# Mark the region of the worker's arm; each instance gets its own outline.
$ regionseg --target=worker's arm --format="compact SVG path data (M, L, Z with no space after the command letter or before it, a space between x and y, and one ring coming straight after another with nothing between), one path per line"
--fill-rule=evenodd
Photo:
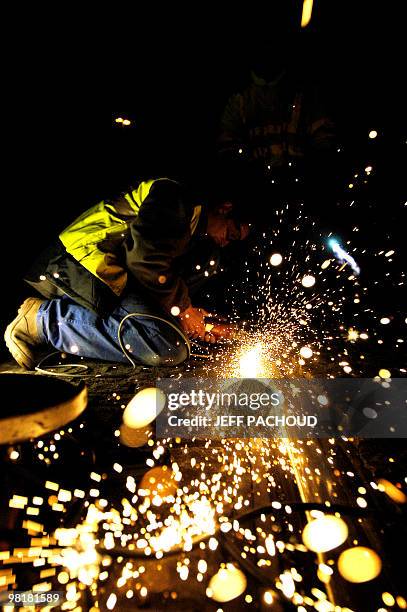
M174 268L174 259L184 253L191 238L190 225L193 207L187 200L180 185L171 181L161 180L153 185L149 195L140 208L138 216L131 226L131 238L127 246L127 266L129 271L147 291L154 298L170 313L173 307L179 308L179 318L181 326L189 337L209 342L215 342L222 338L229 337L229 327L220 325L214 327L212 331L207 328L205 322L206 310L192 307L186 284Z
M231 339L235 337L237 330L236 326L217 322L216 324L210 324L205 321L205 317L212 317L212 315L202 308L195 308L191 306L179 315L182 327L189 337L199 339L206 342L215 343L221 340Z
M190 223L192 208L186 200L181 186L173 181L161 180L153 184L149 194L141 206L137 217L131 226L131 235L126 247L126 258L128 270L146 290L151 297L159 302L168 313L175 305L181 312L187 309L191 304L187 288L184 282L174 269L174 260L184 252L191 238Z

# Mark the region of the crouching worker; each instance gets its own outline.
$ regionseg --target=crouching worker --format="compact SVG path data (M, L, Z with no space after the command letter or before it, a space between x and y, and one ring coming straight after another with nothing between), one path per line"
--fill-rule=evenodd
M25 279L43 298L29 297L20 307L17 316L8 326L4 335L7 347L20 366L31 370L35 365L34 351L41 345L50 345L59 351L80 356L114 362L127 362L126 351L135 363L147 365L179 364L188 357L188 338L196 338L205 342L218 342L232 333L229 325L206 325L205 317L209 314L191 303L192 290L208 278L216 267L216 249L248 235L248 225L240 220L233 202L220 200L207 206L188 195L185 188L170 179L161 178L144 182L113 200L104 200L85 212L60 234L58 241L42 254ZM197 265L196 255L202 264L202 253L210 253L210 266ZM188 269L195 271L193 284L189 282ZM201 271L202 279L197 283L197 269Z

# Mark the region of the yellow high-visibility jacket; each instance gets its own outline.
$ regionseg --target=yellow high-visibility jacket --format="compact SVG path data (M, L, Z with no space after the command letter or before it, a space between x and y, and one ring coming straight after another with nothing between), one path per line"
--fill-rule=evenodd
M77 301L98 312L101 293L106 293L107 288L117 297L121 296L129 281L129 275L167 310L177 305L182 311L190 305L187 287L177 271L176 259L184 254L193 235L199 233L198 226L203 218L201 205L194 204L179 183L165 178L142 182L119 197L111 200L103 200L82 214L60 233L58 242L31 270L26 280L46 297L67 294Z

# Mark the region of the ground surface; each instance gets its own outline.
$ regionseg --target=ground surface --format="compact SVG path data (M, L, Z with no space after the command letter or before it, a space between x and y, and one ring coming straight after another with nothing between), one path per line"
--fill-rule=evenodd
M65 481L72 486L82 479L81 471L89 467L97 472L111 474L113 463L120 463L124 468L123 473L104 487L103 494L109 501L117 498L127 477L131 474L138 482L147 469L146 459L152 455L148 447L130 449L122 445L114 434L120 425L123 409L139 388L155 384L158 377L176 376L181 373L198 374L202 371L202 360L197 359L186 366L175 368L132 368L126 365L113 365L80 361L89 368L70 380L75 383L83 378L87 385L89 394L88 408L81 419L85 426L80 430L73 428L72 436L75 443L87 453L75 463L75 451L64 461L45 471L54 480ZM320 454L311 449L307 458L307 466L313 471L317 465L323 473L318 482L305 482L300 472L294 479L288 457L286 464L276 463L271 488L269 479L256 476L264 462L266 444L254 438L251 449L251 461L242 462L244 469L239 478L239 493L246 501L246 510L269 504L277 499L282 505L309 502L322 502L329 498L334 502L354 508L356 487L381 477L396 481L402 478L406 461L406 451L404 440L367 440L338 445L335 452L337 468L344 476L348 471L356 475L351 479L342 477L332 484L328 472L324 473L324 458L331 452L328 441L319 441ZM146 561L142 584L149 590L149 598L143 602L121 597L116 610L218 610L220 605L210 601L205 595L206 581L188 580L181 582L177 573L177 564L182 558L182 554L160 561ZM183 482L190 482L197 477L197 470L191 466L191 459L205 467L205 478L212 478L219 470L219 458L231 452L233 444L232 440L225 442L215 441L208 446L203 442L180 442L166 447L166 452L157 463L161 465L170 465L176 462L183 474ZM245 561L240 555L239 539L225 534L217 551L207 556L209 576L214 574L225 559L238 559L249 577L248 590L254 601L260 601L265 588L284 568L280 559L276 558L271 567L263 569L258 580L253 574L256 569L256 557L261 557L254 551L252 564L245 568ZM400 513L384 500L380 508L375 502L370 509L374 513L369 519L369 537L383 552L390 564L396 564L397 545L394 540L399 529ZM111 572L107 582L100 584L98 597L100 609L105 610L107 597L113 590L122 570L122 559ZM222 606L224 611L246 609L249 604L240 598ZM224 514L233 518L237 513L234 508L235 500L233 496L224 504ZM31 467L33 481L44 476L44 468L34 463ZM6 362L1 367L0 372L17 372L22 371L13 362ZM258 517L245 522L245 526L254 532L262 525ZM202 551L198 549L189 555L191 569L202 557ZM26 469L30 462L30 443L22 446ZM291 519L295 532L304 518L300 515ZM21 472L19 476L22 488L28 473ZM83 609L90 609L93 600L89 598ZM258 609L271 609L260 602ZM275 603L273 610L286 609ZM297 484L302 479L303 491ZM77 374L78 370L64 369ZM288 534L280 533L282 540ZM232 482L232 470L228 473ZM341 587L334 584L334 590Z

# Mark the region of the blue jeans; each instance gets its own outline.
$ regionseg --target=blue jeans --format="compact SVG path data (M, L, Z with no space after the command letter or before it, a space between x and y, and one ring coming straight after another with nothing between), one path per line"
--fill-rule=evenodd
M41 339L59 351L100 360L129 363L120 346L118 338L119 326L124 317L130 313L135 312L161 316L178 326L177 321L168 315L164 315L138 296L128 294L107 318L102 318L91 311L79 305L68 297L46 300L40 307L37 317L37 325ZM131 317L124 322L121 333L122 343L129 352L133 360L143 365L176 365L183 362L188 356L187 348L181 336L166 323L152 319L140 317Z

